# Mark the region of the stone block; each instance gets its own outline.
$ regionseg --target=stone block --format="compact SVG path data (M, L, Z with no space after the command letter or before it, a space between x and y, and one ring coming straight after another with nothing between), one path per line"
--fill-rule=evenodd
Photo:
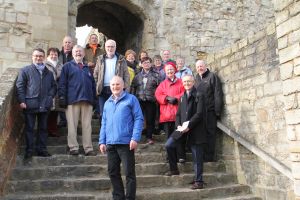
M17 13L17 21L18 23L22 23L26 24L27 22L28 17L27 14L23 13Z
M225 58L221 59L221 67L224 67L228 65L228 58Z
M296 43L300 41L300 29L295 31L294 31L289 34L288 37L288 44L290 45L294 45L292 44Z
M275 20L277 25L281 24L282 23L288 19L289 17L289 13L288 9L286 9L279 12L276 12L275 15L276 20L275 18Z
M298 76L300 75L300 65L296 66L294 68L294 73L297 77Z
M281 94L282 92L282 81L274 81L276 82L266 83L264 86L264 94L267 95Z
M256 86L256 95L258 98L262 98L264 95L264 91L263 86L258 86L260 87Z
M300 2L298 1L296 2L294 2L289 8L289 10L290 16L294 16L294 15L299 13L300 11Z
M271 35L275 33L276 31L276 27L275 23L271 23L271 24L267 26L266 31L267 35Z
M0 8L0 20L3 21L4 21L5 17L5 9L4 8Z
M288 36L286 35L278 39L278 49L280 50L287 47L288 45Z
M269 82L278 81L280 80L280 69L279 67L275 67L277 68L273 68L270 72L269 70L268 79Z
M288 63L281 64L280 67L280 74L281 80L285 80L291 78L293 73L293 62L286 62Z
M247 46L248 42L248 40L247 39L243 39L239 41L238 44L238 48L240 49L246 46Z
M264 39L262 40L258 43L256 52L259 53L266 50L268 47L268 43L267 39Z
M298 92L300 91L300 86L299 88L300 82L300 78L298 75L297 77L283 81L283 93L284 95L288 95L293 93Z
M249 37L248 42L249 40L249 44L251 44L261 39L265 36L265 31L260 31L256 32L252 37Z
M295 125L300 123L300 109L295 109L291 110L287 110L285 113L286 123L289 125Z
M8 22L12 23L16 23L16 13L14 12L5 12L5 20Z
M289 46L286 48L279 50L279 60L281 64L292 60L297 57L300 56L300 48L299 43L295 43L294 45Z
M300 25L299 20L300 22L300 15L297 15L293 17L288 19L288 20L277 26L277 37L279 38L295 30L299 29Z
M20 36L10 35L9 38L9 46L13 48L17 48L16 47L21 49L25 49L26 47L26 40L27 36L26 35Z
M287 110L294 109L298 107L298 103L297 101L296 94L292 94L284 96L284 106L285 104L284 108Z
M54 32L51 28L52 28L52 18L49 16L42 15L36 14L30 14L28 18L28 24L34 28L36 28L37 32L40 28L41 32L43 29L51 29L51 31Z
M274 7L276 11L280 11L287 7L288 6L294 1L292 0L273 0Z

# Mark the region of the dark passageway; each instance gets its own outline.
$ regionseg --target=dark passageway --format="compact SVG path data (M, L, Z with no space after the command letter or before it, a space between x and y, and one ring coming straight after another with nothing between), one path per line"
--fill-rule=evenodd
M133 14L125 8L117 4L103 1L98 1L83 5L78 9L77 22L77 27L86 25L86 24L95 28L96 28L110 39L116 40L117 44L117 51L123 54L126 50L130 48L138 52L140 51L142 41L143 21L137 16Z

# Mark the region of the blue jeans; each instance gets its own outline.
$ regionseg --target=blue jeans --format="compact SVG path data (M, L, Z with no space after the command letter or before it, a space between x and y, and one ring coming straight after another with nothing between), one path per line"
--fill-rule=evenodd
M43 112L39 113L24 113L25 117L25 127L26 147L26 153L33 153L34 143L34 129L36 120L37 118L38 125L36 141L35 148L37 153L47 151L47 139L48 135L47 131L47 127L48 113L46 112Z
M112 193L113 197L114 200L134 200L136 197L136 185L135 162L134 150L129 150L129 145L127 144L118 144L114 145L107 145L108 172L112 185L113 189ZM120 166L121 162L124 169L125 174L126 178L126 196L124 191L124 187L121 176L121 171Z
M204 149L202 144L192 144L191 147L193 162L193 167L195 174L195 182L203 182L203 161Z

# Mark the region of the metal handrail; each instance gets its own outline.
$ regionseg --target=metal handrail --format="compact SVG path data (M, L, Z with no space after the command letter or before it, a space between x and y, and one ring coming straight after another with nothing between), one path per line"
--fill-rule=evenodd
M217 127L229 136L231 137L242 145L247 149L262 159L267 163L280 172L286 176L293 181L294 181L294 178L293 178L291 169L281 162L270 155L260 148L248 141L240 135L237 133L231 130L219 121L217 123Z

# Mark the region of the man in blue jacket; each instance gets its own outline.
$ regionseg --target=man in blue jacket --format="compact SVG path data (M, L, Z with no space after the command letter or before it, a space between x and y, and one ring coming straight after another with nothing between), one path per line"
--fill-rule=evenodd
M63 67L60 78L59 83L59 89L58 93L59 97L59 103L61 107L66 107L66 113L68 129L68 144L70 151L70 155L79 155L79 145L77 141L77 127L80 116L82 127L82 141L84 150L86 156L91 156L96 155L93 149L91 136L92 130L91 126L92 114L93 106L96 101L95 81L88 66L83 64L84 51L82 47L78 45L75 45L72 50L72 53L74 60L66 63Z
M46 157L51 156L48 152L46 147L47 143L47 123L48 113L52 105L53 99L56 93L57 87L52 73L46 68L44 63L45 57L45 53L43 49L38 48L33 50L32 57L32 64L22 68L18 76L16 83L18 102L19 100L20 106L24 110L25 120L26 151L25 154L24 159L29 159L33 156L34 138L34 130L36 118L38 122L38 134L35 148L38 156Z
M134 200L136 196L136 183L134 150L137 148L137 144L140 140L143 127L143 115L138 101L135 96L124 91L124 82L122 78L118 76L114 76L110 82L110 87L112 94L109 99L105 102L102 119L102 124L99 139L99 148L102 154L103 153L107 152L108 164L108 171L113 188L112 194L114 200ZM126 177L126 194L125 196L124 188L120 172L120 165L122 161Z

